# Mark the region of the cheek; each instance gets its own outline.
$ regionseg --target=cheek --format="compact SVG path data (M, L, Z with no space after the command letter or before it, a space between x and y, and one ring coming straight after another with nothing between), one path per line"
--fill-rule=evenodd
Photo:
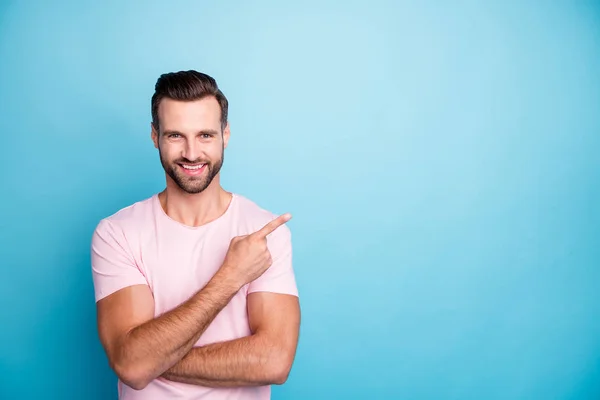
M168 160L172 160L178 158L178 152L175 146L170 145L167 145L163 143L160 147L160 152L163 159Z
M218 160L221 158L223 149L223 144L220 142L214 144L211 144L210 149L209 150L208 148L206 153L211 160Z

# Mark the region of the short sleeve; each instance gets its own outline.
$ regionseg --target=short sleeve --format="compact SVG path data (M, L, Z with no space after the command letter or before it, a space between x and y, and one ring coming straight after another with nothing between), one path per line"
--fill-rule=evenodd
M138 268L134 259L129 251L125 236L122 230L114 227L109 221L105 219L100 222L94 231L91 243L91 261L92 273L96 302L119 290L129 286L141 284L147 284L146 278Z
M249 284L248 293L259 292L268 292L293 295L298 297L298 291L295 278L292 259L292 247L291 232L286 225L282 225L267 237L267 244L273 261L271 266L257 279Z

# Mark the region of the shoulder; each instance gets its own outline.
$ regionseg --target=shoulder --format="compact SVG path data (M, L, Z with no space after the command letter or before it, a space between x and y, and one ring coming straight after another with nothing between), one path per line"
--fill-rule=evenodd
M247 233L251 233L261 228L269 222L278 217L280 215L265 208L249 198L239 194L234 194L236 202L236 215L239 224L246 228ZM288 236L291 234L288 225L284 224L275 231L284 236Z
M264 208L249 198L239 194L234 194L237 204L237 208L241 216L250 219L255 220L259 222L267 222L273 218L277 215L271 211Z
M118 232L123 234L131 229L138 229L146 221L152 221L151 215L153 212L155 198L156 194L152 196L144 199L124 207L109 215L101 219L98 223L95 229L95 234L114 233Z

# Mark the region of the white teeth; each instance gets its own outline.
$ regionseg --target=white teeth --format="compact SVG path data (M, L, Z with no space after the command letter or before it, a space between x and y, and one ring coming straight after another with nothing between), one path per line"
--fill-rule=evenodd
M182 165L183 168L191 170L196 170L201 168L205 165L203 164L199 164L201 165L192 166L186 165Z

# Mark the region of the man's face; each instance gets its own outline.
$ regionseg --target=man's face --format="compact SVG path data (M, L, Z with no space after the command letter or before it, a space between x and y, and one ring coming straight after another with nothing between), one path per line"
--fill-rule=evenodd
M160 133L152 128L152 139L155 146L159 151L161 163L168 177L184 191L190 194L200 193L207 188L220 171L223 161L225 148L229 138L229 125L221 133L221 112L219 104L215 98L211 96L196 101L184 102L166 98L161 100L158 110Z

